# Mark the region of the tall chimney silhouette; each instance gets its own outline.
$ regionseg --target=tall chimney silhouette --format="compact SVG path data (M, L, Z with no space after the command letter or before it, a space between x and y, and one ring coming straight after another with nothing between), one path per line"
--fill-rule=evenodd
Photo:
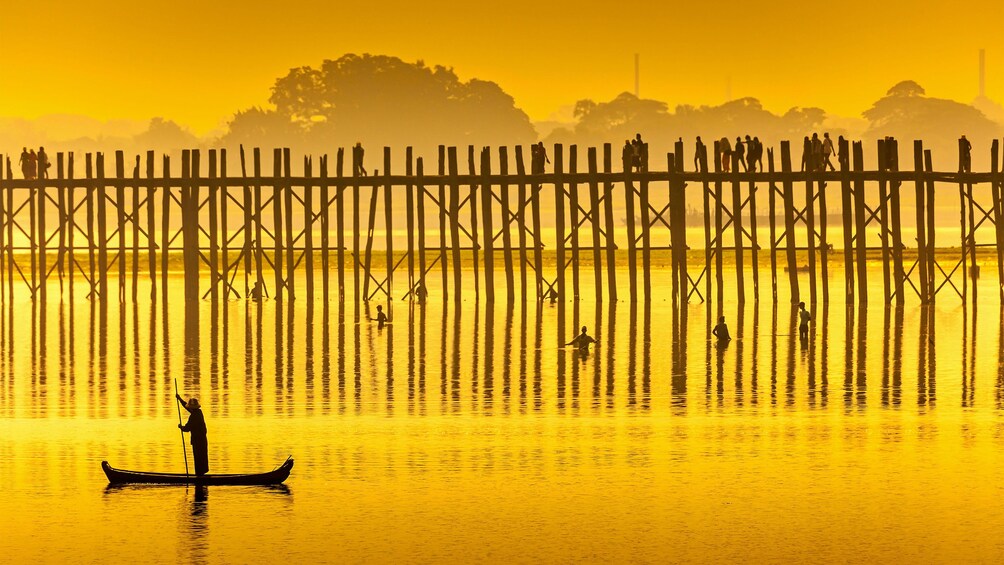
M985 54L985 49L979 49L979 97L984 99L985 95L985 73L986 69Z

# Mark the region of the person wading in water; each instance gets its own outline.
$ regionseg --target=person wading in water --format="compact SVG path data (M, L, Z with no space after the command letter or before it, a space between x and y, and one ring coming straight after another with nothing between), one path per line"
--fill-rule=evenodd
M186 402L181 396L176 394L177 401L191 414L188 421L184 426L179 423L178 427L184 432L189 432L191 436L191 444L194 462L195 472L197 476L205 475L209 471L208 458L207 427L201 407L197 398L193 397Z

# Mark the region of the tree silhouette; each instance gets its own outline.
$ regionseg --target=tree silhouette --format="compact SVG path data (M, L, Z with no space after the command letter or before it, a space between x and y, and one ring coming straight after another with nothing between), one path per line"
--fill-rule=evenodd
M293 143L328 150L334 145L350 145L358 141L366 145L410 145L429 150L439 144L472 145L494 145L528 143L536 140L536 133L527 115L515 105L514 99L493 82L473 79L463 83L451 69L442 66L428 67L421 61L410 63L388 56L346 54L336 60L325 60L319 68L297 67L275 82L269 101L275 110L252 109L237 113L224 142L266 143Z

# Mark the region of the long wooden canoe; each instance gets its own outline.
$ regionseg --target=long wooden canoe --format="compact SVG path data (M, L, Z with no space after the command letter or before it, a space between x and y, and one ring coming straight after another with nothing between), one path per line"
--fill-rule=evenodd
M108 479L110 484L182 484L205 485L276 485L282 483L288 478L294 463L291 456L280 466L269 472L254 474L208 474L200 476L172 473L155 473L115 469L109 465L107 461L102 461L101 466Z

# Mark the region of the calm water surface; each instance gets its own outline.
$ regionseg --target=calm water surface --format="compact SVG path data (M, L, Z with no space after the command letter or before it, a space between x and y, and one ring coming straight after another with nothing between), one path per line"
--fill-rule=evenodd
M963 308L956 296L943 293L934 308L921 308L911 295L904 309L885 309L879 300L862 309L843 306L841 271L834 268L830 306L816 305L813 339L798 343L790 304L771 305L768 276L761 282L765 301L724 307L734 339L726 348L710 342L709 333L716 313L697 303L677 313L668 298L649 305L573 303L490 308L472 299L444 308L434 287L425 308L395 300L391 325L381 330L336 301L262 302L201 303L186 313L180 279L171 283L172 302L108 304L52 299L42 308L22 296L4 307L0 332L0 479L7 489L0 501L0 552L13 562L497 562L837 561L846 562L989 562L1004 559L1004 333L994 280L984 280L978 308ZM211 472L270 470L292 453L297 463L284 488L107 487L100 460L121 468L185 472L173 395L176 376L183 395L197 394L205 407L209 430ZM587 357L558 346L584 324L599 342ZM654 284L664 289L669 273L660 273Z

